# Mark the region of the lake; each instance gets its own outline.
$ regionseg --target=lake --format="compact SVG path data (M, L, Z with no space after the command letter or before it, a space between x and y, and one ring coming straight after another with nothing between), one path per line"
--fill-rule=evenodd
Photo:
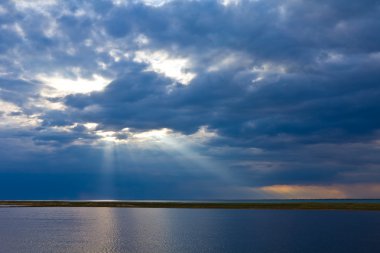
M161 252L165 253L178 252L224 252L293 253L299 252L304 253L310 252L317 253L345 253L380 252L380 212L360 211L328 211L306 210L234 210L210 209L121 208L36 208L5 207L0 209L0 252L14 253L33 252L39 253L48 252L103 252L107 253L126 252Z

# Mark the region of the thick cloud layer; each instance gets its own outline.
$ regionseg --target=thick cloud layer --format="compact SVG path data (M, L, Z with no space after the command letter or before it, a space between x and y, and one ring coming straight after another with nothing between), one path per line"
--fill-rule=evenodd
M74 190L66 195L72 198L103 196L98 176L113 174L107 180L108 188L117 189L106 193L109 198L172 198L229 197L234 198L318 196L311 192L327 187L319 197L351 197L380 196L380 158L379 143L380 115L380 34L380 5L378 1L362 1L358 3L337 0L312 2L306 1L98 1L73 1L10 1L0 4L0 53L0 138L0 166L3 174L9 173L17 186L17 174L37 172L62 173L84 182L85 178L99 186ZM57 198L62 197L62 191L57 189ZM116 175L130 179L120 181ZM355 186L356 191L348 190L350 185Z

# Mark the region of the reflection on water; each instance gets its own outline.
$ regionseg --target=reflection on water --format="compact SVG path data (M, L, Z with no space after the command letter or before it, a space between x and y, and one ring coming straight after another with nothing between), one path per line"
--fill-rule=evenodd
M0 251L9 253L18 252L107 252L111 253L120 252L244 252L276 253L315 252L325 253L380 252L380 212L319 211L253 210L170 209L132 208L128 209L106 208L19 208L9 207L0 209Z

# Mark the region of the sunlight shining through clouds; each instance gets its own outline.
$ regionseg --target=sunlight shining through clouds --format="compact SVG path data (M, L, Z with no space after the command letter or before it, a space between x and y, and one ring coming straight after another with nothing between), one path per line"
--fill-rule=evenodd
M189 66L189 60L180 58L172 58L164 51L147 52L145 51L137 51L134 60L139 63L144 62L149 64L151 66L146 70L151 70L164 75L175 80L184 85L188 85L196 76L196 74L191 72L187 69Z
M58 75L48 76L40 74L36 78L45 84L55 89L65 95L69 94L82 93L89 93L95 91L101 91L112 81L110 80L98 75L94 75L91 79L80 78L72 79L66 78Z
M380 189L376 185L380 180L380 102L380 34L373 31L380 31L380 5L378 1L359 2L331 0L327 1L199 0L112 0L108 1L2 0L0 7L0 198L103 198L192 199L203 198L322 197L380 196Z

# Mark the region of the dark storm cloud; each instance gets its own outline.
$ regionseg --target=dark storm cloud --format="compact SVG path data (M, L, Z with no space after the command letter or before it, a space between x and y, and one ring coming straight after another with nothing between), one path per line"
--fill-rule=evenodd
M174 46L176 53L189 57L197 63L204 59L206 64L211 62L203 52L214 51L235 50L242 51L253 59L253 65L258 67L262 64L283 65L287 70L286 74L278 73L273 80L264 79L255 90L251 81L257 74L249 72L246 68L209 73L198 69L198 77L187 87L178 87L169 94L164 87L170 85L170 80L163 81L151 74L137 70L113 82L104 92L87 96L74 96L67 99L69 105L81 107L100 104L101 118L108 122L140 128L152 128L167 127L186 132L193 131L202 125L208 125L227 134L259 134L274 135L283 133L295 135L309 135L334 129L345 138L344 134L369 134L378 129L379 123L374 119L379 109L376 101L379 76L377 72L380 64L377 52L380 39L376 32L368 33L368 38L363 35L366 29L376 31L380 24L375 17L379 12L378 1L369 1L359 8L342 2L328 1L321 3L292 2L281 5L273 1L257 2L244 1L237 5L227 8L213 1L185 2L170 3L159 8L151 7L141 4L113 8L107 15L105 26L111 36L126 37L142 33L153 41L151 47L164 48L170 51ZM347 39L339 34L340 29L351 38ZM335 54L343 58L332 63Z
M253 89L250 79L252 74L238 77L231 73L211 73L198 77L187 87L178 87L172 92L167 92L167 86L171 84L170 80L164 79L151 72L138 72L110 84L105 91L88 95L74 95L67 98L66 103L78 109L80 118L112 126L116 129L121 129L127 126L140 129L154 129L166 127L187 133L195 132L201 125L208 125L226 137L242 138L246 142L248 137L257 143L256 137L286 134L293 136L302 143L359 141L363 138L370 138L380 126L376 116L380 111L377 101L380 91L376 88L380 77L374 65L380 65L376 62L369 62L353 71L345 71L338 74L329 71L323 76L302 74L282 77L275 81ZM98 110L84 110L87 106L98 105Z
M200 152L214 159L225 162L231 172L246 180L241 184L249 187L279 184L325 184L363 182L375 182L380 178L379 171L380 167L378 142L380 125L380 82L380 6L379 1L362 1L358 3L343 1L247 1L225 6L217 1L173 1L158 7L137 2L115 5L105 0L89 3L71 1L27 12L20 11L15 4L8 2L2 5L6 11L0 18L4 36L0 37L0 50L5 56L0 59L0 72L9 76L0 80L0 99L18 105L26 115L39 114L40 125L26 131L28 138L40 146L64 147L80 140L100 139L82 125L88 122L98 123L97 130L114 131L129 128L137 132L168 128L185 135L193 134L203 126L218 133L218 137L206 143ZM45 87L39 81L31 80L42 73L57 73L67 78L83 77L90 78L94 73L114 79L104 90L83 94L71 94L47 99L53 102L63 102L67 106L64 110L38 109L30 105L31 99L41 99L40 90ZM146 52L164 51L173 58L183 58L190 61L187 71L197 74L187 86L149 69L149 63L136 62L137 51ZM147 44L135 42L139 36L146 36ZM70 131L58 131L57 127L70 127ZM23 80L23 71L34 78ZM116 138L127 139L126 133L120 133ZM64 151L61 156L70 156Z
M122 37L134 36L139 33L146 34L154 43L158 47L173 47L183 54L188 50L197 56L218 50L225 49L241 50L253 57L257 57L261 60L276 60L294 64L298 67L307 66L313 63L314 57L321 53L321 50L328 49L342 50L346 52L373 52L379 50L378 40L379 36L375 31L379 28L380 22L376 19L379 9L378 1L367 1L359 7L354 4L337 1L326 1L315 3L304 1L293 2L289 1L282 2L274 1L242 1L238 4L226 8L215 1L175 1L160 8L152 8L142 4L132 5L112 9L107 15L105 26L111 36ZM304 62L308 60L312 62Z

